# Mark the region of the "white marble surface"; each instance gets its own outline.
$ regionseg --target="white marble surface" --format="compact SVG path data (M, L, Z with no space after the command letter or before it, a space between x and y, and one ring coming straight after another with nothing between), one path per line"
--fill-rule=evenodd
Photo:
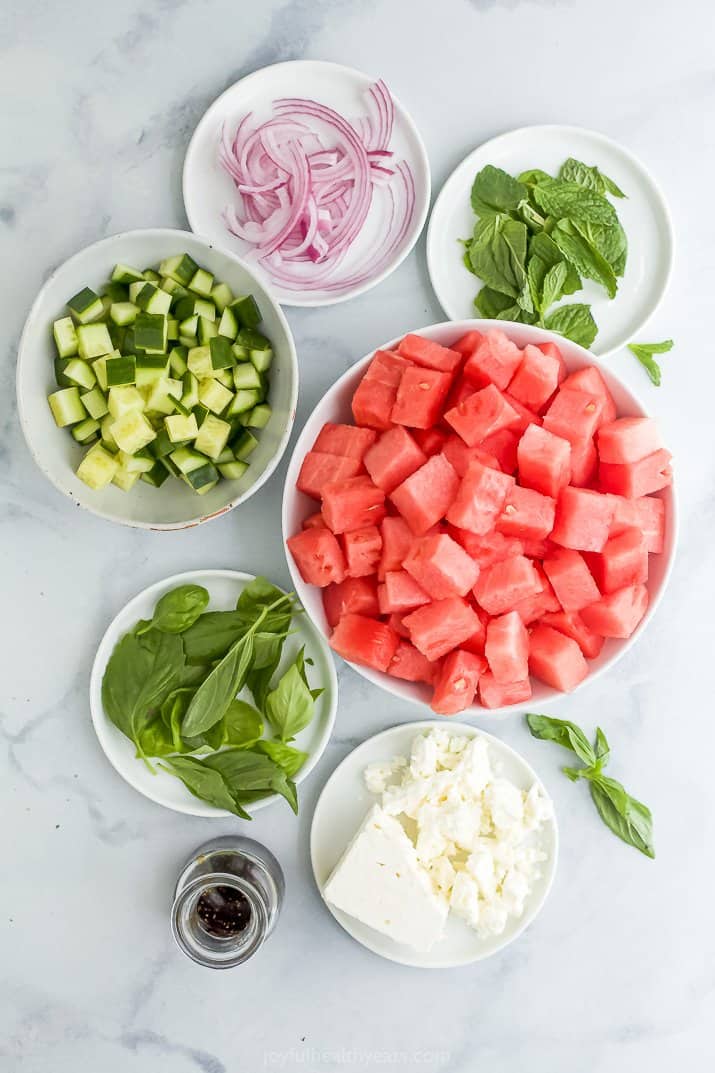
M253 1073L264 1068L327 1070L403 1067L453 1073L483 1069L513 1073L668 1073L678 1064L696 1071L712 1068L715 973L712 755L715 750L712 693L715 498L712 411L715 377L709 321L715 289L712 203L715 15L708 0L471 1L230 0L27 3L4 6L0 56L2 175L0 193L2 369L2 651L0 746L0 1070L4 1073ZM235 566L288 582L278 521L284 466L248 506L204 528L175 534L133 532L78 514L37 472L22 440L13 408L14 352L26 309L52 266L94 239L131 227L184 224L179 169L192 128L210 101L241 74L276 60L302 56L348 62L386 78L413 113L428 146L436 190L465 153L486 137L521 124L561 121L602 129L636 151L659 177L673 210L678 246L673 284L645 336L677 339L658 392L624 353L609 361L660 416L676 456L683 524L679 558L669 593L644 639L614 672L560 707L591 729L600 719L614 746L613 773L654 808L658 858L653 864L613 839L595 817L584 790L562 778L559 750L531 740L518 717L499 729L539 769L557 801L564 847L555 889L541 918L517 944L486 964L427 974L381 961L352 942L323 910L309 872L307 845L312 804L336 763L364 736L418 713L390 702L343 666L337 730L320 766L303 788L300 819L278 806L259 814L251 831L279 854L289 889L280 929L253 964L228 974L200 970L177 953L167 929L171 886L182 858L208 836L234 827L169 813L136 795L109 767L93 735L87 705L88 674L98 637L119 606L146 584L183 568ZM422 244L394 276L371 294L332 309L290 312L303 370L298 426L322 392L353 360L383 339L441 317L427 282Z

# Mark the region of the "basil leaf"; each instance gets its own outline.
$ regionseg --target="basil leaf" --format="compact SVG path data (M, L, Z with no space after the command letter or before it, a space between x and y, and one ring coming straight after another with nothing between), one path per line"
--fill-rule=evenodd
M242 613L235 611L210 611L201 615L196 621L183 635L183 639L187 662L192 665L210 663L222 658L239 637L243 634L250 624Z
M230 704L224 718L224 733L223 744L246 748L260 739L264 729L264 724L262 716L254 707L242 700L235 699Z
M590 787L592 798L602 819L614 834L652 859L655 857L652 816L647 806L630 796L619 782L605 776L596 776L591 780Z
M271 792L279 793L286 798L295 813L298 809L296 787L279 765L267 755L249 750L227 749L206 758L204 764L220 772L236 802L254 800Z
M596 762L596 755L583 731L575 724L571 722L533 713L527 713L526 720L532 736L541 740L552 741L576 753L585 764L592 765Z
M574 293L582 288L582 281L575 267L563 254L549 234L543 232L531 236L529 243L529 258L538 257L549 268L561 262L566 259L567 272L562 290L565 295Z
M503 215L496 215L479 220L475 227L473 240L469 250L470 260L476 274L489 286L502 293L517 299L523 294L527 283L525 267L527 240L527 229L525 224Z
M533 194L536 203L548 214L560 219L567 218L574 221L581 221L612 226L617 222L617 216L611 203L603 196L595 191L587 189L576 183L550 179L539 183L534 187Z
M574 182L603 194L607 192L618 198L624 198L625 195L616 184L595 166L588 166L574 158L570 157L562 164L558 178L568 182Z
M251 746L251 751L261 752L268 756L292 779L308 758L309 754L279 741L262 739Z
M567 219L558 222L551 234L551 238L564 255L576 268L580 275L593 280L603 286L610 298L615 297L617 290L617 282L615 274L610 264Z
M597 334L597 327L590 310L590 306L582 303L573 303L558 307L544 319L544 325L547 329L556 331L580 345L587 348L591 345Z
M673 340L668 340L658 343L645 343L641 344L633 343L628 343L628 349L631 351L646 370L651 380L656 386L660 386L661 380L661 371L659 365L652 355L670 352L674 345Z
M167 697L161 707L161 718L172 739L175 752L181 752L186 750L181 734L182 720L194 691L190 688L183 687L174 690Z
M305 656L305 649L303 645L296 657L295 664L304 682L309 689L313 700L317 699L326 691L323 687L314 689L310 689L310 684L307 677L306 665L313 666L313 661Z
M160 717L155 717L150 723L139 730L138 735L137 758L149 758L164 757L182 750L175 748L171 733Z
M471 190L471 204L476 215L480 215L515 211L527 196L527 191L523 184L501 169L488 164L476 175Z
M192 625L209 604L209 593L203 586L188 584L176 588L164 594L156 604L153 617L150 624L142 627L141 634L151 628L168 633L181 633Z
M192 757L173 757L165 759L160 766L180 779L191 793L198 798L216 807L230 812L244 819L251 819L251 817L234 798L220 771L213 769L204 762Z
M285 636L273 636L272 650L269 651L269 645L264 641L263 665L259 667L254 665L249 672L247 679L247 685L251 692L257 705L262 711L265 707L265 701L270 688L270 683L281 659Z
M231 702L244 686L252 657L253 651L253 632L247 632L237 641L223 658L213 669L196 691L185 714L182 726L182 736L187 737L203 734L223 718Z
M272 728L283 742L290 740L311 721L314 713L314 701L309 688L304 679L298 662L303 654L302 648L297 660L285 672L274 689L267 695L265 705L266 716Z
M610 747L605 735L601 728L597 726L595 745L596 759L599 769L603 769L608 764L610 757Z

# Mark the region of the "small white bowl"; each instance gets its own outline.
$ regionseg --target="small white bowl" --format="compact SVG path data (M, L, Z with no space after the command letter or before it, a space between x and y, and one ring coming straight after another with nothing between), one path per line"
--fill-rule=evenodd
M293 426L298 389L298 368L294 341L283 312L255 274L235 256L189 232L170 229L150 229L122 233L100 241L80 251L55 270L40 291L30 311L19 344L17 367L17 395L19 416L26 442L38 466L59 490L78 505L107 520L139 528L169 530L188 528L219 516L248 499L269 479L283 454ZM127 494L112 484L100 491L92 491L74 473L86 449L76 444L68 430L56 427L46 397L57 388L53 373L54 346L52 336L52 321L67 314L66 302L85 285L97 290L107 282L115 263L122 262L141 269L158 265L161 260L185 251L238 294L253 293L263 314L263 329L274 347L269 400L273 411L268 425L259 433L259 445L251 456L249 468L239 481L222 480L209 492L200 498L180 480L169 479L158 489L140 481Z
M296 480L303 460L325 422L352 423L351 398L373 355L372 351L351 367L325 394L308 419L295 445L287 473L282 504L282 520L284 540L299 531L304 518L318 509L316 502L296 489ZM469 330L487 331L491 328L503 329L521 348L528 343L552 341L558 345L570 372L592 364L598 368L610 391L621 415L647 416L645 408L631 391L605 366L587 350L558 335L528 325L480 319L449 322L413 329L418 334L447 346ZM664 551L651 557L648 585L650 601L645 617L628 640L607 640L599 657L589 661L590 673L581 686L607 671L638 639L655 612L665 589L673 564L677 533L677 517L675 493L672 486L657 494L664 500L666 525ZM425 685L403 681L367 667L351 664L356 671L375 685L401 699L425 705L429 704L430 690ZM325 636L329 638L330 632L323 607L322 590L304 582L289 552L288 563L295 589L303 606ZM535 706L551 703L568 695L555 690L532 678L533 693L528 705ZM490 720L522 710L527 706L523 703L495 709L486 709L477 704L463 714ZM390 350L398 344L402 335L375 348Z
M144 762L136 757L134 746L106 715L102 702L102 681L107 664L117 642L141 619L150 619L156 603L163 594L179 585L195 584L204 586L210 593L209 610L229 610L235 608L237 599L246 584L254 580L254 575L228 570L204 570L178 574L153 584L134 597L116 616L107 629L97 650L90 677L90 708L93 725L103 751L119 775L143 796L174 811L210 818L224 818L232 814L202 801L192 795L179 779L162 770L155 761L156 774L152 774ZM277 673L285 669L304 644L306 657L312 659L311 685L324 687L324 693L317 699L313 721L296 736L295 746L310 755L295 777L296 784L301 783L317 764L327 744L334 724L337 707L337 677L327 644L320 633L304 615L296 615L292 627L295 632L286 641L283 658ZM245 806L250 814L282 798L278 794L271 794ZM252 704L250 693L245 699Z
M376 79L358 70L337 63L309 60L297 60L270 65L253 72L230 87L211 104L194 131L185 158L183 174L183 195L186 215L193 230L247 258L253 247L228 231L223 218L224 208L236 201L235 185L218 162L219 133L225 122L231 130L250 111L259 122L270 118L272 102L283 97L308 98L333 108L347 118L365 113L365 94ZM390 275L412 250L423 228L429 207L431 186L429 162L424 144L412 118L393 93L395 121L390 147L395 153L395 158L405 160L412 171L415 187L415 205L409 228L384 269L358 284L336 294L329 291L305 291L285 288L273 282L260 268L256 269L283 305L310 307L333 305L364 293ZM344 263L346 270L361 252L374 248L381 238L379 214L371 210Z
M310 852L314 877L322 898L325 886L334 868L368 810L378 799L366 789L363 774L369 764L389 761L397 755L409 755L412 740L417 734L446 726L442 721L427 721L398 725L375 735L354 749L338 766L325 784L315 808L311 829ZM383 958L411 966L423 968L453 968L482 960L497 953L519 936L533 921L543 906L553 883L558 859L558 828L554 811L535 841L546 855L542 873L530 892L522 918L510 917L503 934L482 938L462 920L449 914L444 937L428 952L418 952L383 935L325 901L326 906L337 922L359 943ZM471 737L480 736L487 739L491 760L501 766L501 774L527 792L535 782L540 785L544 796L549 798L539 777L523 757L500 740L469 725L449 721L449 733Z

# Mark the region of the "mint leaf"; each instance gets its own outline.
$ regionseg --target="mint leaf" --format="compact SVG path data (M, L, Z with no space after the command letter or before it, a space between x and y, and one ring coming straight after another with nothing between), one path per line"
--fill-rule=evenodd
M529 258L538 257L544 262L547 268L551 267L566 259L567 273L563 288L563 294L569 295L582 289L582 281L576 269L570 261L566 258L548 233L542 232L531 236L528 253Z
M534 324L537 318L535 314L526 312L509 296L501 293L485 285L478 293L474 301L474 306L483 317L490 319L499 319L529 324Z
M616 276L610 264L575 227L569 220L562 220L557 223L550 236L565 257L574 264L580 275L593 280L603 286L610 298L615 297L617 289Z
M527 190L520 182L501 169L488 164L476 176L471 189L471 204L476 215L490 215L496 213L509 213L515 211L523 200L527 198Z
M629 343L628 347L645 369L655 386L660 386L661 380L661 371L659 365L652 355L657 354L667 353L673 348L674 344L673 340L667 340L659 343Z
M589 166L571 156L564 163L559 172L559 178L567 182L574 182L587 188L594 190L600 194L609 193L618 198L624 198L625 194L620 189L609 177L602 173L597 166Z
M573 225L579 234L607 261L616 277L621 277L624 273L627 254L627 240L624 230L618 221L612 226L605 226L581 221Z
M490 287L517 300L524 292L527 282L525 266L527 247L527 229L524 223L501 214L481 219L475 226L473 239L469 251L470 261L475 273Z
M568 219L612 226L617 222L616 213L611 203L603 196L576 183L559 180L545 180L534 187L534 197L538 205L547 213L559 219Z
M530 169L523 172L517 177L517 181L528 186L532 186L545 181L549 181L553 178L541 169L536 168Z
M566 279L567 273L566 262L562 261L548 269L544 278L543 283L542 310L547 310L551 305L562 297L563 291L563 285Z
M557 308L544 319L544 326L548 329L559 333L582 346L588 348L596 337L597 331L597 326L591 314L589 305L580 303L574 303L561 306Z

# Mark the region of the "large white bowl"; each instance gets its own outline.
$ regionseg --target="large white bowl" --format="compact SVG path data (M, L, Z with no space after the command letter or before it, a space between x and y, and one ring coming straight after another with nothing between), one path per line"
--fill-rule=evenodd
M318 508L315 501L297 490L296 483L301 464L325 422L353 422L351 408L352 396L373 355L374 351L358 361L328 390L307 421L295 446L287 474L283 498L282 519L284 540L300 530L303 519ZM595 365L603 376L621 415L647 416L643 405L601 362L585 349L556 334L535 327L508 322L481 319L448 322L415 329L418 334L448 346L469 330L487 331L491 328L503 329L519 346L549 341L557 343L570 372L588 365ZM666 525L664 551L651 557L648 585L650 601L645 617L628 640L607 640L599 657L589 662L590 672L585 683L606 672L640 636L656 611L672 568L677 536L677 512L674 490L670 487L657 494L664 500ZM429 705L430 689L425 685L403 681L363 666L351 664L357 672L379 687L401 699L424 705ZM330 633L323 606L321 590L304 582L289 552L288 564L296 591L307 612L327 637ZM555 701L565 695L532 678L533 694L528 706L537 706ZM489 710L475 704L464 713L471 716L503 716L527 706L522 703ZM389 350L397 345L401 336L375 348Z
M82 250L56 269L41 289L29 313L19 345L17 367L17 395L19 415L26 442L39 467L61 493L68 495L76 504L101 517L135 527L165 530L183 529L217 517L245 501L268 480L285 450L294 420L298 388L298 368L294 343L285 315L255 274L240 259L191 233L172 229L150 229L123 233L104 239ZM108 280L115 263L123 262L141 269L158 265L162 259L185 251L238 294L253 293L263 314L263 329L272 342L275 354L271 367L270 402L273 412L243 477L237 481L221 480L206 496L199 497L180 480L168 479L159 490L141 481L127 494L112 484L100 491L90 490L74 473L85 449L75 443L68 430L56 427L47 402L47 395L56 389L53 372L52 321L66 314L66 302L85 285L97 290Z

